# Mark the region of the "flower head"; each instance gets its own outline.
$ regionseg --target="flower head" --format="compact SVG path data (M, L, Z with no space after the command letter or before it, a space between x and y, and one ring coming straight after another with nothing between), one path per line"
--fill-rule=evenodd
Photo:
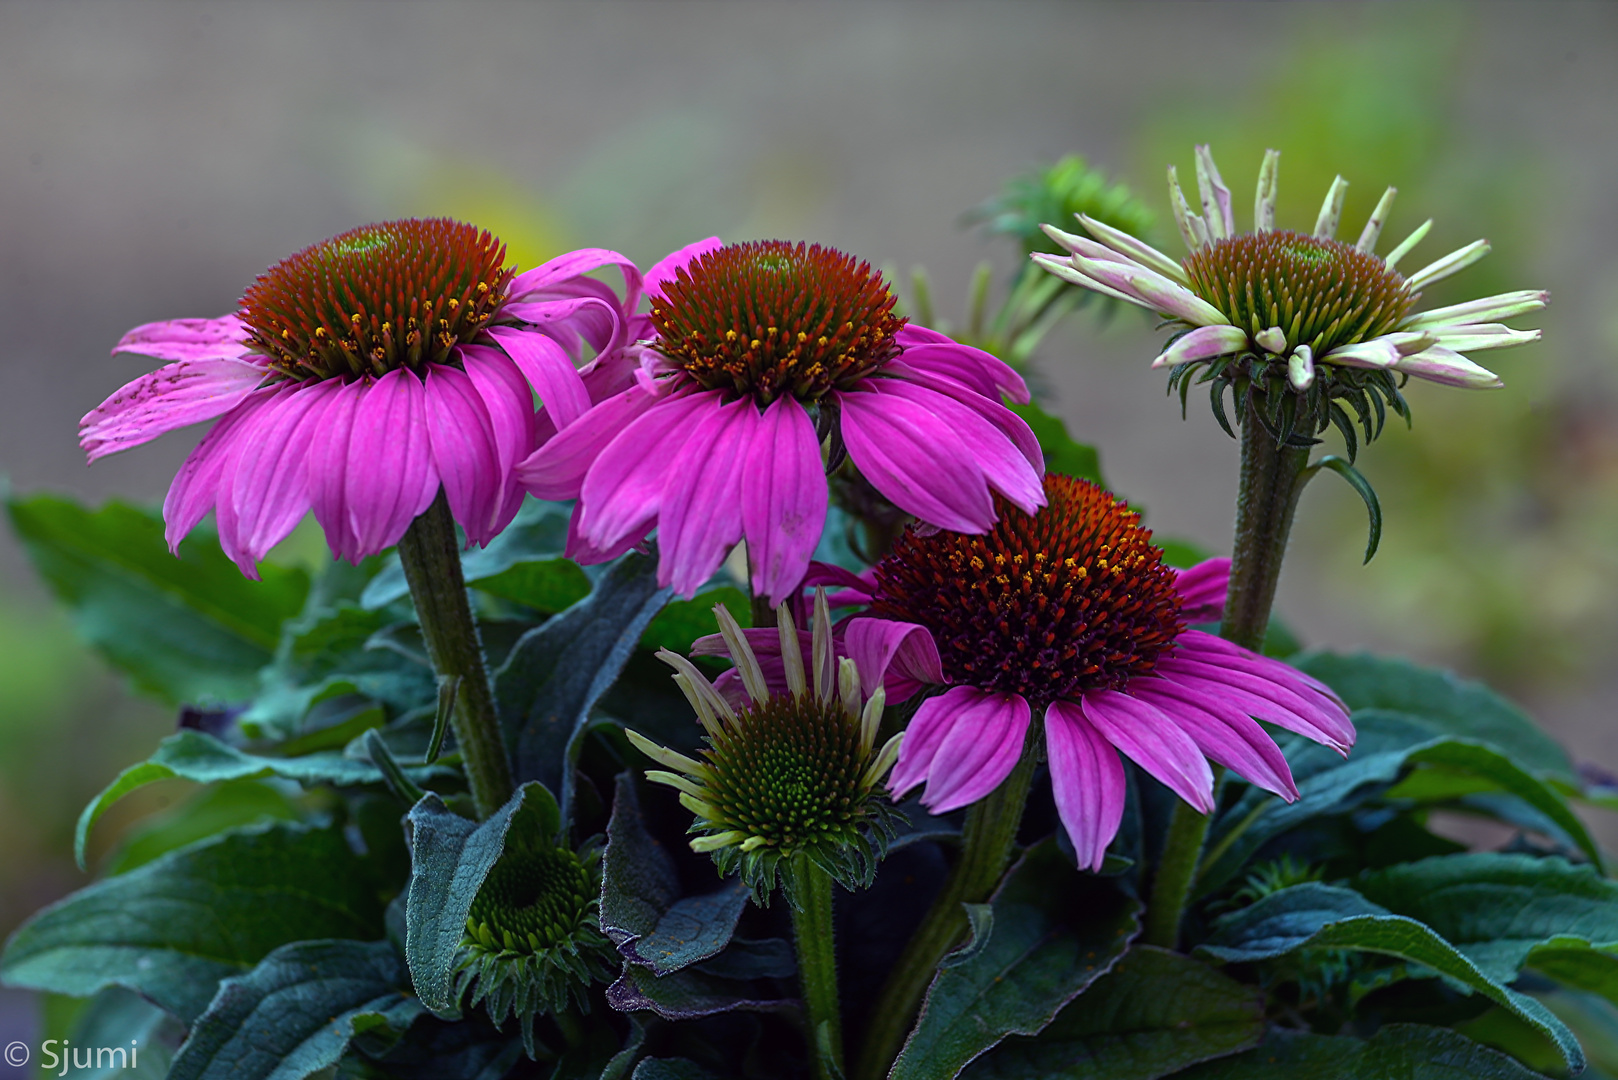
M1486 241L1477 241L1410 274L1401 274L1396 267L1431 228L1428 220L1384 257L1374 253L1397 192L1389 187L1354 244L1336 239L1347 183L1337 177L1310 233L1275 229L1275 205L1280 154L1267 151L1258 181L1253 232L1237 233L1230 198L1206 145L1196 149L1201 215L1191 209L1170 166L1170 199L1189 254L1179 262L1126 232L1080 214L1087 237L1046 226L1046 230L1070 255L1033 254L1038 265L1069 282L1158 312L1185 328L1152 364L1173 369L1172 380L1186 393L1193 367L1208 365L1200 381L1211 382L1222 424L1222 391L1256 389L1270 397L1262 416L1278 438L1309 437L1335 423L1354 450L1354 425L1337 401L1347 401L1369 440L1379 431L1385 406L1406 413L1398 388L1406 375L1460 387L1499 387L1498 377L1464 354L1535 341L1541 332L1513 330L1498 321L1542 309L1549 301L1545 291L1518 291L1425 311L1418 310L1421 289L1475 263L1490 251Z
M441 491L471 543L485 543L508 524L523 497L512 468L556 429L578 418L596 398L623 388L625 347L640 293L640 273L625 259L608 251L578 251L518 275L505 265L505 248L489 233L447 219L409 220L360 227L304 250L271 267L247 288L237 312L217 319L183 319L137 326L114 349L169 362L116 392L81 420L80 442L91 461L195 422L219 420L177 473L164 507L171 548L212 509L225 551L252 577L258 560L312 509L336 556L354 561L392 545ZM583 274L604 265L618 265L627 280L623 298ZM581 372L584 344L597 355ZM546 408L535 415L535 390Z
M1040 505L1041 450L1026 424L1000 402L1002 393L1028 401L1022 378L993 356L907 322L893 313L894 295L870 266L826 247L775 241L724 246L716 238L677 252L647 274L654 337L645 345L637 384L602 403L523 462L519 472L531 492L545 498L578 498L572 553L586 559L611 557L658 528L661 582L689 596L712 575L736 541L747 540L754 592L778 603L797 590L822 531L828 499L825 459L847 455L876 489L901 509L932 525L968 532L984 532L994 523L993 491L1030 511Z
M1256 718L1346 751L1355 737L1344 706L1326 686L1287 666L1186 626L1217 614L1229 568L1224 559L1179 573L1165 566L1136 513L1095 484L1051 474L1044 480L1048 506L1032 515L1003 504L999 523L985 536L911 530L875 569L869 614L848 622L844 642L867 679L908 689L924 682L949 689L921 703L909 725L890 786L897 795L925 783L924 803L939 813L969 804L992 792L1017 764L1030 724L1041 714L1057 809L1084 866L1100 867L1125 806L1121 752L1203 813L1213 809L1211 759L1288 801L1298 796L1286 760Z
M829 611L823 596L817 596L806 672L801 638L785 605L777 609L783 690L772 691L746 635L721 604L715 607L723 638L750 701L737 709L688 660L665 650L658 655L677 670L674 678L692 704L706 731L707 746L696 761L657 745L632 730L627 734L638 749L670 769L649 771L646 778L678 789L681 803L694 812L692 850L711 852L722 874L738 871L762 904L773 889L782 860L806 856L847 887L870 884L881 845L889 835L891 811L880 784L897 757L901 736L876 744L886 695L879 686L867 697L852 659L834 657Z
M529 1055L534 1056L533 1021L537 1013L562 1010L573 1000L588 1010L587 991L592 982L608 982L617 972L617 953L599 927L599 850L588 846L582 854L554 844L524 819L532 814L526 807L512 823L503 853L489 873L472 904L458 956L455 993L458 1000L472 987L471 1008L482 1002L497 1026L509 1016L517 1016Z

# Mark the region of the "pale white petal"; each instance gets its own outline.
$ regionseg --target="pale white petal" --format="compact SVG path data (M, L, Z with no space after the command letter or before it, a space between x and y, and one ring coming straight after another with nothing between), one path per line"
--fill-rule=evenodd
M1264 232L1273 230L1275 226L1276 203L1278 190L1278 176L1280 152L1273 149L1267 149L1260 169L1255 198L1255 232Z
M1137 297L1155 310L1172 315L1196 326L1228 325L1229 321L1219 310L1198 297L1187 288L1145 267L1116 263L1103 263L1075 253L1070 260L1080 272L1114 288Z
M1395 269L1399 261L1415 247L1425 237L1432 227L1433 220L1429 218L1383 259L1389 270Z
M1140 298L1126 294L1096 281L1074 268L1069 261L1058 256L1044 253L1034 253L1031 257L1034 262L1050 273L1071 283L1114 298L1146 307L1151 306Z
M1209 242L1209 234L1206 224L1200 216L1192 212L1178 182L1176 168L1171 164L1167 169L1171 204L1172 209L1182 236L1190 251L1197 251Z
M1356 245L1356 249L1363 253L1373 253L1381 232L1390 215L1396 194L1396 188L1389 186L1372 213Z
M1339 225L1348 182L1339 175L1334 180L1324 200L1313 231L1313 236L1326 239L1335 239Z
M1516 330L1497 323L1432 328L1431 335L1439 346L1458 351L1473 351L1517 346L1540 340L1543 333L1539 330Z
M1490 252L1490 246L1486 240L1478 240L1428 265L1406 279L1410 289L1419 289L1430 283L1443 279L1478 262Z
M1378 338L1370 341L1337 347L1318 358L1318 362L1368 369L1383 369L1395 366L1401 355L1396 346L1385 338Z
M1315 369L1313 361L1312 351L1308 345L1300 345L1288 359L1288 379L1292 386L1300 392L1306 391L1312 384L1315 378Z
M1224 355L1248 347L1247 333L1239 327L1224 325L1220 326L1203 326L1189 332L1176 339L1152 363L1152 368L1162 368Z
M1235 234L1231 203L1231 194L1219 175L1208 145L1204 144L1195 147L1197 181L1206 225L1212 240L1227 239Z
M1148 244L1129 234L1081 213L1079 220L1091 234L1114 249L1129 256L1136 261L1183 284L1189 283L1180 263Z
M1549 304L1549 292L1541 290L1522 290L1478 299L1423 312L1405 319L1404 328L1436 327L1446 323L1470 323L1486 320L1501 320L1543 309Z
M1269 352L1280 356L1286 350L1287 342L1284 331L1278 326L1273 326L1255 335L1255 342Z
M1498 376L1458 353L1441 346L1436 346L1417 354L1402 358L1394 365L1396 370L1442 384L1466 388L1494 388L1504 385Z

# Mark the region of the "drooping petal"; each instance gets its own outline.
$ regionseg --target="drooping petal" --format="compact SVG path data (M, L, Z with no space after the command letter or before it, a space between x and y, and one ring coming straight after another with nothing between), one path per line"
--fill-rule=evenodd
M969 687L954 687L943 696L956 698L957 717L933 757L922 802L935 813L946 813L975 802L994 791L1010 773L1021 756L1032 713L1028 702L1018 694L988 693Z
M1249 346L1247 330L1233 326L1201 326L1179 337L1154 360L1151 366L1155 369L1202 360L1239 351Z
M1271 736L1255 721L1239 710L1202 699L1167 680L1149 677L1132 680L1129 685L1129 695L1156 707L1173 718L1206 756L1258 786L1292 802L1299 795L1285 758Z
M1177 282L1143 266L1094 260L1075 253L1070 257L1073 266L1083 274L1128 295L1135 297L1146 305L1196 326L1228 325L1230 320L1217 309Z
M1182 652L1190 658L1260 674L1268 680L1280 683L1305 697L1346 717L1349 708L1327 684L1289 664L1260 655L1215 635L1188 629L1176 639L1176 652ZM1352 727L1346 727L1349 737L1352 742Z
M741 486L742 526L752 570L753 594L766 596L772 607L781 603L798 589L823 531L828 503L828 487L814 425L801 404L792 396L782 396L752 421L748 442L742 453Z
M997 396L985 395L973 387L939 371L917 368L901 358L887 363L872 381L891 378L907 380L940 392L971 409L1010 439L1039 476L1044 474L1044 459L1038 440L1025 420L1002 403Z
M984 396L997 401L1002 393L1019 403L1027 403L1031 397L1025 379L1007 364L983 350L953 342L934 342L917 333L924 328L907 325L895 337L903 349L898 359L919 370L943 375L972 388Z
M161 321L140 325L127 332L113 348L112 354L131 353L166 361L184 361L242 359L248 334L246 327L235 314L212 319L191 318Z
M884 686L889 703L897 703L907 699L927 685L939 685L945 683L936 644L926 628L916 624L877 618L855 618L846 624L844 643L848 655L854 659L864 687Z
M80 443L91 463L107 455L139 445L169 431L220 416L234 407L266 379L265 368L237 358L203 358L174 361L125 385L80 419Z
M1202 561L1191 568L1176 571L1176 587L1181 597L1181 616L1189 623L1216 621L1222 617L1228 589L1228 582L1231 560L1225 556Z
M599 452L580 489L582 511L579 521L580 535L599 547L611 547L632 534L641 534L656 520L664 502L666 480L672 464L701 416L720 408L721 392L715 391L662 398L625 427ZM559 434L553 443L561 441L573 428ZM589 422L583 418L574 428Z
M1207 761L1192 738L1176 724L1172 718L1157 707L1118 691L1104 690L1085 693L1082 698L1083 714L1109 742L1168 787L1199 812L1208 814L1213 808L1213 776Z
M907 400L936 417L963 441L990 485L1025 512L1032 513L1045 504L1042 470L1035 468L1011 439L976 412L949 395L902 379L872 378L865 384L882 395Z
M221 478L229 479L222 467L231 454L232 444L239 438L250 437L256 426L259 414L283 392L284 387L264 387L250 394L233 409L222 416L183 462L170 486L164 502L165 537L171 552L176 552L181 541L215 505Z
M493 538L496 515L501 507L505 477L501 474L498 449L492 421L474 385L464 372L444 364L433 364L424 382L426 420L433 462L454 519L462 526L469 544L482 546Z
M366 390L362 381L342 385L325 404L322 424L313 432L314 442L308 447L311 464L307 476L311 507L324 532L333 557L357 563L365 556L348 511L349 445L359 404Z
M962 712L981 693L970 688L959 687L923 702L909 722L900 748L898 760L888 780L889 790L896 800L926 780L941 745L956 725Z
M413 521L432 504L441 483L434 463L426 413L426 389L414 373L398 368L367 387L355 407L346 460L345 502L348 522L361 556L377 553L398 542Z
M233 464L228 484L221 480L220 496L232 504L234 542L248 558L257 561L292 531L310 508L307 479L310 462L308 448L322 420L328 400L341 384L329 380L305 385L288 387L261 413L250 438L243 438Z
M641 291L641 276L633 261L613 250L597 248L586 248L564 254L515 276L508 288L508 295L515 300L522 300L533 294L554 288L570 279L579 278L594 270L610 265L619 267L626 281L626 309L633 309Z
M699 414L679 453L670 461L658 521L660 555L658 584L673 587L677 595L692 596L718 569L728 552L742 537L742 476L759 416L751 398L742 398Z
M896 506L931 525L962 533L986 533L996 519L984 472L962 439L931 411L908 400L869 392L833 392L840 407L842 435L850 456L870 483Z
M633 387L601 402L568 428L561 430L516 467L517 477L530 493L541 499L566 500L577 499L590 468L609 444L662 399L638 386Z
M569 426L590 407L591 401L582 378L561 346L542 334L503 327L492 327L488 332L518 367L537 393L559 430Z
M1207 656L1217 648L1200 649L1186 644L1212 637L1188 630L1178 639L1175 653L1158 661L1156 674L1208 699L1228 702L1247 714L1344 752L1354 743L1355 733L1346 709L1330 693L1308 686L1308 677L1285 665L1246 652Z
M678 249L654 264L644 277L644 288L648 296L661 297L663 283L674 279L679 271L701 256L724 246L722 240L716 235Z
M1086 720L1082 709L1074 703L1058 700L1051 702L1045 713L1046 742L1053 794L1060 818L1074 846L1078 865L1093 871L1101 868L1106 850L1119 829L1126 803L1126 778L1117 750Z
M533 410L533 394L528 381L513 360L500 350L470 345L460 350L464 367L489 416L496 442L500 472L505 478L501 495L501 508L495 512L495 532L503 531L520 507L523 491L516 473L516 464L525 458L538 446L541 419Z
M1153 305L1131 292L1127 292L1100 281L1094 277L1077 269L1072 263L1072 257L1063 257L1043 252L1035 252L1030 255L1031 260L1047 272L1070 283L1112 298L1150 309Z

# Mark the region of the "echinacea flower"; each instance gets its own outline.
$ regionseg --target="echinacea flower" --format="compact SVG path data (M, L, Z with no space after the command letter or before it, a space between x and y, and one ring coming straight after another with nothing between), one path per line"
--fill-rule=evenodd
M697 815L691 849L712 854L722 875L738 871L762 903L769 895L785 860L806 857L848 888L870 884L881 846L889 836L891 809L880 785L899 752L901 734L876 744L886 696L880 685L865 693L854 661L834 655L829 611L823 595L816 595L807 670L800 635L785 604L777 608L777 672L783 685L772 690L748 640L765 632L758 629L744 632L721 604L714 607L723 639L749 700L735 708L689 660L665 649L657 655L676 670L675 680L690 701L705 730L707 746L696 760L658 745L630 729L627 733L633 745L668 769L647 771L648 779L677 789L681 803Z
M256 578L256 563L312 509L335 556L356 562L395 543L441 491L472 544L484 544L508 524L523 498L511 471L550 431L573 421L591 405L591 383L602 397L623 381L607 364L620 362L640 293L640 273L627 259L606 250L576 251L518 275L505 266L505 247L489 233L446 219L409 220L364 226L305 249L270 268L247 288L237 313L213 319L179 319L135 327L113 349L169 362L119 390L81 420L80 441L91 462L201 420L218 420L178 471L163 507L171 549L212 509L223 548L248 576ZM625 276L625 296L583 274L612 264ZM584 373L575 368L585 343L598 355ZM546 410L536 416L532 397L536 390Z
M1196 147L1196 172L1202 214L1190 209L1171 165L1168 180L1174 213L1189 254L1178 261L1133 236L1087 216L1078 218L1090 236L1073 235L1047 225L1046 232L1072 254L1033 254L1035 262L1064 280L1162 314L1186 329L1156 359L1152 366L1177 368L1239 356L1252 366L1241 373L1312 395L1310 412L1323 430L1333 396L1363 405L1366 388L1403 408L1393 383L1369 382L1356 372L1407 375L1459 387L1496 387L1501 380L1465 354L1539 340L1539 330L1515 330L1498 321L1539 310L1548 304L1548 293L1537 290L1510 292L1425 311L1416 310L1422 289L1475 263L1491 250L1481 239L1404 276L1396 268L1432 227L1430 219L1384 256L1374 254L1397 190L1389 187L1354 244L1336 239L1347 185L1340 175L1331 186L1311 233L1275 229L1279 151L1267 151L1258 180L1253 231L1236 232L1229 189L1223 184L1207 145Z
M823 528L828 506L827 453L835 466L842 448L878 493L925 523L964 532L984 532L995 522L993 492L1030 511L1040 506L1041 451L1028 426L1000 402L1002 393L1026 403L1027 385L1006 363L894 315L895 296L870 266L829 248L776 241L721 246L715 238L675 253L647 275L655 338L647 344L637 384L602 402L521 463L518 472L531 493L546 499L579 498L572 555L604 558L659 530L659 582L689 596L712 575L738 540L747 540L754 593L778 604L798 588Z
M1044 482L1048 505L1033 516L1003 504L1000 521L987 536L910 530L875 570L869 612L846 623L844 643L868 681L881 680L895 701L924 683L947 688L922 702L909 723L890 785L896 796L925 783L923 803L939 813L971 804L993 791L1018 762L1030 725L1041 715L1055 803L1082 865L1098 869L1124 813L1125 781L1120 752L1204 814L1214 809L1210 759L1289 802L1298 796L1287 762L1258 719L1346 752L1355 736L1344 705L1327 687L1302 672L1186 626L1187 618L1206 619L1216 611L1229 565L1222 562L1178 573L1165 565L1136 514L1098 485L1050 473Z

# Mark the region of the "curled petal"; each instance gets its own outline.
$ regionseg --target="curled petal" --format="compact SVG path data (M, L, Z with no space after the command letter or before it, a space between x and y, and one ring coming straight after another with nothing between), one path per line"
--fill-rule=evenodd
M1233 218L1231 192L1224 184L1219 174L1208 145L1204 144L1195 147L1196 173L1203 213L1211 239L1218 240L1234 236L1236 231Z
M505 327L493 327L488 332L517 366L538 394L542 403L550 413L557 428L562 429L571 424L590 407L591 401L581 377L560 345L542 334Z
M91 463L105 456L144 443L164 433L222 415L238 405L265 380L266 369L242 359L218 357L178 360L129 382L80 419L80 443Z
M679 271L701 256L724 246L722 241L717 235L686 246L673 252L655 264L644 276L644 289L649 296L661 296L663 283L674 279Z
M919 333L926 328L908 325L895 336L903 351L899 356L903 362L919 370L945 376L970 387L986 397L997 400L1001 393L1019 403L1027 403L1030 399L1030 391L1024 378L1004 362L983 350L946 340L942 342L933 341Z
M1074 253L1070 258L1075 268L1085 275L1137 299L1147 306L1197 326L1229 325L1229 319L1220 311L1177 282L1143 266L1096 261Z
M1356 245L1356 250L1363 253L1373 253L1381 231L1389 217L1397 192L1396 188L1390 186L1386 190L1370 217Z
M1048 706L1045 715L1046 741L1053 794L1061 820L1075 848L1078 866L1099 871L1108 847L1120 827L1126 800L1126 782L1123 766L1114 747L1089 723L1079 705L1057 699Z
M624 276L626 285L625 310L632 310L638 301L642 286L642 278L633 261L615 251L597 248L588 248L571 252L555 258L516 276L508 287L508 295L514 300L520 301L553 289L571 279L580 278L591 271L610 265L618 267Z
M1427 285L1452 275L1476 263L1486 256L1491 250L1489 242L1480 239L1436 261L1408 276L1407 283L1412 290L1423 288Z
M927 685L940 685L945 682L936 645L930 633L923 627L916 624L877 618L857 618L848 622L844 635L844 644L848 655L854 659L864 688L883 686L891 704L905 700Z
M1348 183L1343 177L1337 176L1330 187L1320 210L1313 232L1313 236L1326 239L1335 239L1340 221Z
M1139 239L1096 219L1080 214L1079 220L1086 230L1102 242L1135 261L1152 269L1165 276L1182 284L1189 284L1183 268L1178 261Z
M1179 364L1203 360L1239 351L1249 346L1248 334L1243 328L1228 325L1208 325L1199 327L1179 337L1152 362L1152 368L1172 367Z
M1176 571L1176 588L1181 598L1181 615L1188 623L1218 621L1222 616L1227 594L1231 560L1225 556L1206 560L1189 568Z
M1501 320L1543 309L1549 304L1549 292L1542 290L1523 290L1497 295L1421 312L1406 319L1403 325L1404 329L1440 328L1447 324L1470 324L1485 320Z
M1031 253L1031 259L1044 270L1070 283L1112 298L1148 308L1152 306L1138 296L1113 287L1098 280L1074 267L1070 257L1066 258L1042 252Z
M1435 346L1419 353L1402 357L1393 366L1396 370L1441 384L1465 388L1497 388L1504 385L1498 376L1451 349L1440 346Z

